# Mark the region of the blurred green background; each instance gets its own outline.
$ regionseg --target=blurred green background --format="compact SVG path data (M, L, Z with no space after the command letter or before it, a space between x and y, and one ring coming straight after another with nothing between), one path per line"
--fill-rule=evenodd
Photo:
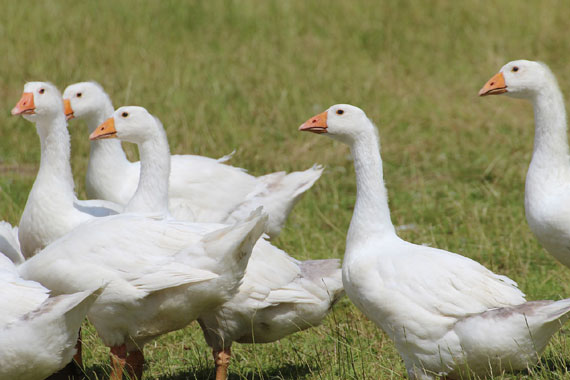
M280 170L303 170L316 162L327 166L324 175L297 206L276 244L298 259L341 257L355 196L354 172L347 147L325 138L297 132L298 125L336 102L359 105L379 127L393 222L405 239L462 253L517 281L529 299L569 297L569 272L542 249L531 234L523 216L524 179L530 157L534 130L531 104L503 97L477 98L478 89L508 61L522 58L546 62L557 76L563 93L570 89L570 32L570 4L566 1L355 1L83 1L51 0L23 2L0 0L0 108L3 112L0 138L0 218L17 225L39 164L39 141L32 124L9 115L27 81L47 79L63 90L69 84L90 79L100 82L116 105L142 105L164 122L173 154L190 153L218 157L238 149L231 163L258 175ZM345 299L323 326L268 345L236 345L230 379L400 379L406 371L391 342ZM148 368L146 379L206 379L213 376L213 361L196 325L164 337L146 348ZM515 375L497 374L497 378L570 378L567 371L566 329L554 339L538 367ZM75 120L69 125L72 138L72 162L78 195L84 198L84 175L87 163L88 139L84 123ZM108 369L106 350L88 327L87 371L92 378L102 378ZM130 157L137 158L136 148L126 145Z

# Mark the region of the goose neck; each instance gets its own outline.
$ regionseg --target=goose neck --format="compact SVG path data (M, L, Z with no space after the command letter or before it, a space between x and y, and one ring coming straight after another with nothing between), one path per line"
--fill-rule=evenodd
M395 230L391 221L386 188L383 179L383 171L378 139L374 132L369 135L357 137L351 146L351 150L354 161L357 187L356 202L352 219L350 225L347 241L347 245L362 239L366 239L369 235L380 235L391 234L395 235Z
M36 124L37 132L40 138L41 152L40 166L37 177L34 183L34 187L39 186L36 184L44 184L49 183L52 190L57 189L57 193L62 197L69 197L75 200L74 188L74 184L70 162L70 139L66 123L64 114L62 113L52 118L43 118L38 120Z
M569 169L568 162L569 149L567 139L566 113L562 94L555 84L547 86L533 98L533 104L535 123L535 133L533 155L531 165L559 170L563 168Z
M170 169L170 151L165 133L161 129L158 136L138 144L140 157L140 174L139 183L136 191L132 198L126 207L126 212L149 213L159 213L164 215L168 215L168 192Z

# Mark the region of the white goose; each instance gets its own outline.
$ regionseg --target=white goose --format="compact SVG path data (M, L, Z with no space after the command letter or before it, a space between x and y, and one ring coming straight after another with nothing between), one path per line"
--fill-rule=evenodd
M516 60L508 63L482 87L479 96L500 94L504 93L512 97L528 99L532 102L534 108L535 128L534 149L526 178L525 191L525 205L526 217L530 228L544 248L564 265L570 268L570 172L569 149L567 139L567 124L564 100L554 75L545 64L526 60Z
M570 300L526 302L524 295L510 278L495 274L473 260L451 252L406 242L397 236L390 218L387 194L384 183L377 130L361 109L350 105L339 104L308 120L301 126L300 130L324 134L349 145L354 159L357 185L356 204L347 237L345 256L342 269L344 287L348 296L363 313L390 336L405 363L409 376L413 379L433 379L440 375L456 379L468 375L468 369L480 375L508 370L522 369L536 362L551 337L568 318Z
M299 201L303 193L310 188L322 173L322 167L316 166L305 171L292 173L278 172L259 177L251 176L242 169L223 164L227 157L219 160L193 155L173 155L171 159L171 170L169 192L171 214L179 220L189 220L226 223L241 220L260 205L269 216L267 232L272 239L278 235L294 205ZM86 180L86 186L89 197L108 200L124 205L130 200L137 186L139 173L139 162L129 162L118 140L92 142ZM85 118L90 133L114 112L110 98L96 82L83 82L68 86L64 92L67 117Z
M244 221L230 227L213 224L198 224L165 219L164 215L146 216L128 213L101 218L95 218L80 225L20 265L18 269L23 278L39 282L56 294L68 294L107 285L90 309L88 316L106 346L111 348L113 367L112 380L120 379L125 366L132 379L142 379L143 345L161 334L182 328L206 311L216 308L234 295L243 277L253 245L264 231L266 219L258 210Z
M0 323L0 379L41 380L62 368L72 360L79 329L88 309L96 299L98 292L91 290L82 291L74 294L49 297L49 290L34 281L27 281L20 278L14 265L8 258L0 253Z
M301 262L291 257L262 238L255 245L239 292L232 299L215 309L202 314L199 319L207 343L212 347L216 366L216 380L225 380L231 355L231 346L234 341L245 343L259 343L272 342L292 333L320 324L335 303L343 294L341 275L338 260L318 260ZM140 107L121 107L92 133L91 139L116 138L138 144L141 161L140 184L147 184L146 188L154 190L143 197L138 191L147 191L140 186L135 194L142 202L130 201L126 207L129 212L166 212L168 203L169 149L165 132L159 120Z
M19 224L19 239L22 252L25 257L30 257L54 240L63 235L81 223L97 216L104 216L119 212L122 207L107 201L92 200L88 201L78 201L74 191L74 185L70 163L70 143L65 118L63 102L60 94L56 87L49 83L41 82L28 82L24 87L24 92L20 100L12 110L12 115L21 115L26 119L35 123L41 146L40 168L27 200L26 205Z
M90 310L89 317L103 341L111 350L114 368L112 378L119 380L125 365L132 378L142 378L143 347L146 342L160 335L183 327L208 310L216 308L235 294L242 279L253 245L265 229L266 217L257 211L243 221L233 226L179 222L167 219L167 209L149 215L123 214L87 220L22 264L18 269L24 278L38 281L57 294L66 294L90 289L103 283L109 284ZM131 202L136 205L152 201L153 183L142 180Z

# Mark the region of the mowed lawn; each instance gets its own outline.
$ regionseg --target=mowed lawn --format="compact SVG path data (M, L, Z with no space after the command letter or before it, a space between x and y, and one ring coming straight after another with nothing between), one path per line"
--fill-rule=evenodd
M372 1L128 1L45 1L25 2L0 0L0 110L0 218L17 225L39 164L39 140L31 123L9 115L27 80L48 80L61 88L78 81L97 80L108 91L115 105L141 105L160 118L166 127L172 152L219 157L237 149L231 163L258 175L281 170L302 170L318 162L327 166L323 176L296 207L276 244L298 259L341 258L355 197L355 178L348 148L325 137L298 133L297 128L304 120L336 103L350 103L363 108L379 128L393 223L401 227L400 236L412 242L431 245L463 254L517 281L530 300L570 298L570 270L559 264L542 249L532 235L524 218L524 179L532 150L534 127L530 103L501 97L477 98L478 89L508 61L521 58L544 61L554 70L563 92L570 95L570 7L567 1ZM401 379L406 370L391 341L344 298L321 326L266 345L234 345L230 379ZM213 360L196 323L186 329L165 336L145 348L148 364L145 379L177 380L213 378ZM567 326L555 337L537 367L514 375L497 374L495 379L569 379L570 345ZM72 161L78 196L85 198L84 179L89 147L85 124L71 121ZM92 379L104 378L109 369L106 349L86 322L85 362ZM136 158L135 147L127 146L130 157Z

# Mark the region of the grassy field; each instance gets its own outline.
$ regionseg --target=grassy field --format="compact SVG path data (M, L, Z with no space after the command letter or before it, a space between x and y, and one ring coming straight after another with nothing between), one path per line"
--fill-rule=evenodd
M238 149L232 163L258 175L279 170L299 170L320 162L328 167L321 179L297 206L276 244L298 259L341 257L355 197L354 172L347 147L321 137L296 132L304 120L336 103L350 103L363 108L379 127L393 223L410 227L400 232L402 238L464 254L517 281L529 299L558 299L570 296L570 271L551 258L537 243L525 222L523 205L524 179L532 149L533 125L531 104L499 97L477 98L477 91L506 61L522 58L545 61L557 75L562 91L570 94L570 35L567 30L570 11L567 1L388 1L218 1L54 1L20 2L0 0L0 105L3 112L0 143L0 218L17 225L39 164L39 142L32 123L8 115L28 80L50 80L63 90L70 83L96 79L110 93L115 105L141 105L160 118L166 127L172 151L218 157ZM391 341L344 298L322 326L267 345L235 345L230 379L399 379L406 375L403 364ZM196 323L184 330L165 336L146 347L148 365L145 379L175 380L212 378L213 361ZM569 379L570 345L567 328L555 337L538 367L515 375L497 374L496 379ZM87 163L88 141L84 124L72 122L72 162L78 195L85 198L83 179ZM86 364L92 379L102 378L108 369L107 350L89 327L86 336ZM129 155L136 158L136 150L128 146Z

